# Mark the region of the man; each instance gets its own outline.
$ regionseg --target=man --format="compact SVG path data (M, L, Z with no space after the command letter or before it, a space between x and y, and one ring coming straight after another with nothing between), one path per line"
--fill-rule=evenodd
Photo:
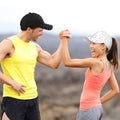
M36 84L34 78L34 74L35 66L37 61L42 64L49 67L54 69L58 68L62 60L62 43L60 43L59 47L56 52L52 55L45 51L38 45L30 41L37 41L39 37L39 36L43 35L43 29L50 30L52 29L52 25L47 24L45 23L40 15L35 13L27 13L21 20L20 24L21 28L21 32L17 35L10 37L7 39L3 40L0 44L0 59L1 65L4 73L3 75L0 71L0 82L4 83L3 93L2 110L2 120L40 120L40 116L38 100L38 96Z

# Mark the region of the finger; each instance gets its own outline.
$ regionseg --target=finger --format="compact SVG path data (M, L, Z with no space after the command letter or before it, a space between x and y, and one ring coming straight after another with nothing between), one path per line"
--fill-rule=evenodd
M65 31L69 31L67 28Z
M20 92L24 94L26 92L24 88L22 88L21 87Z
M23 88L21 88L21 91L25 92L27 91Z
M20 93L24 94L26 92L24 90L20 90Z
M20 92L18 90L18 94L20 97Z
M65 32L62 34L67 34L71 35L71 33L69 32Z
M71 35L67 34L66 34L62 36L67 37L71 38Z
M21 87L27 87L27 86L22 84Z
M63 34L63 36L72 36L70 34L66 33L67 34Z

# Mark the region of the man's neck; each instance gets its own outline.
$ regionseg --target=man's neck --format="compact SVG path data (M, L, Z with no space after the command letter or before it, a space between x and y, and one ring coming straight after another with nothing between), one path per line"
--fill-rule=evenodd
M26 31L21 31L17 36L22 40L25 42L30 42L31 40Z

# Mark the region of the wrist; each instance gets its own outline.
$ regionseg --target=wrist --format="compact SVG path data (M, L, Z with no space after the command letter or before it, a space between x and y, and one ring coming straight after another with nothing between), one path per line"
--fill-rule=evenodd
M15 81L11 79L10 80L9 79L10 83L7 83L12 87L13 87L15 83Z

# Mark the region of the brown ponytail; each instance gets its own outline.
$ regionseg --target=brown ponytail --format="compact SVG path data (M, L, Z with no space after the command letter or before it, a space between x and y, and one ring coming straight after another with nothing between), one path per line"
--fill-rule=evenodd
M118 43L116 38L112 38L112 46L110 50L106 52L109 54L107 54L107 58L111 63L114 67L115 70L117 70L119 66L119 61L118 48Z

